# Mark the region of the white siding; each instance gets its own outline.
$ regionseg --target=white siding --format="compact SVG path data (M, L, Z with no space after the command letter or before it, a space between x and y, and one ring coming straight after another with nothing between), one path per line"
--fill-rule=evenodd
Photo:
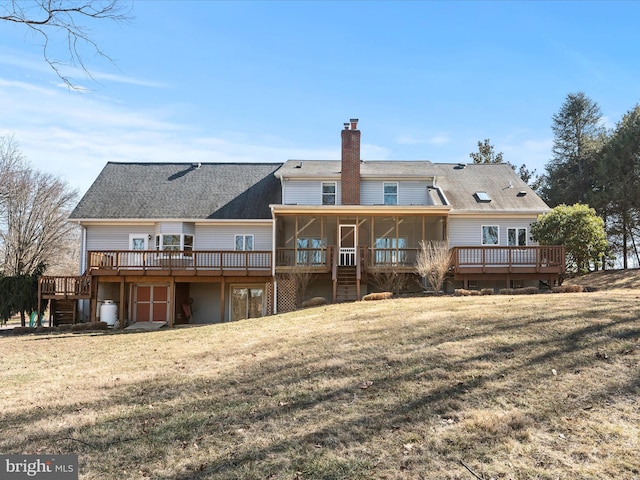
M235 234L254 235L254 250L272 250L272 234L271 225L200 225L196 227L192 224L185 224L184 233L194 232L194 250L235 250ZM130 250L129 235L133 233L137 234L154 235L154 226L116 225L114 226L87 226L87 250ZM165 223L163 227L174 227L173 233L177 234L182 233L183 227L181 223ZM149 249L155 249L154 239L149 244ZM171 234L172 230L163 228L162 233Z
M363 180L361 183L361 205L382 205L384 202L383 183L387 182L394 182L398 184L398 205L433 205L427 189L430 183L425 181L398 181L381 179L379 180Z
M154 228L151 226L120 225L112 226L86 226L87 238L87 250L130 250L129 239L129 234L139 234L154 235Z
M531 241L530 226L537 219L535 218L528 220L520 218L516 219L501 218L497 219L485 218L476 219L472 218L462 218L450 217L449 222L449 242L451 247L458 246L482 246L482 225L497 225L499 228L499 246L508 246L507 233L508 228L527 228L527 245L536 245L536 242Z
M193 223L181 222L161 222L156 225L155 229L155 233L158 234L176 235L181 234L194 234L195 230L195 226Z
M322 182L336 182L336 203L338 206L341 202L341 185L340 181L335 180L286 180L284 186L284 195L283 204L314 205L322 205Z
M198 225L196 228L194 250L235 250L235 235L254 235L254 250L269 251L272 249L272 229L271 224L267 225Z

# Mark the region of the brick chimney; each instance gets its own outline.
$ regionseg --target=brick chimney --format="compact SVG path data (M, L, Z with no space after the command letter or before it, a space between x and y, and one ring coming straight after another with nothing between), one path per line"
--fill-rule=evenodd
M342 140L341 175L342 205L360 205L360 132L357 128L358 119L350 119L350 123L345 123L341 135Z

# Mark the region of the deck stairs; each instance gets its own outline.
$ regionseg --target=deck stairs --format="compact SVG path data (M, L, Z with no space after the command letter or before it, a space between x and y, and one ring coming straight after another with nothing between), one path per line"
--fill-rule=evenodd
M53 299L50 306L53 323L54 326L58 326L64 324L73 324L77 323L77 316L76 312L77 306L77 301L72 299Z
M348 266L342 266L337 268L337 276L336 299L337 303L354 301L358 300L357 293L357 282L356 267Z

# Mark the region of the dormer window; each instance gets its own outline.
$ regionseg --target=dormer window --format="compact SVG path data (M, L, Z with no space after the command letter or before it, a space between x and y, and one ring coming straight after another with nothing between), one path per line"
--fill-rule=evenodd
M322 205L336 205L336 182L322 182Z
M384 205L398 205L398 182L384 182L383 186L384 200Z
M487 192L481 191L476 191L474 195L476 197L476 201L482 203L488 203L492 201L491 197L489 196Z

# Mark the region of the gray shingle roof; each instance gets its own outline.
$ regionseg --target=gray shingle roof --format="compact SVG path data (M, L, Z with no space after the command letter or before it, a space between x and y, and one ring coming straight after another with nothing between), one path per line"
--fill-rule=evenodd
M452 209L452 213L509 212L547 212L549 208L518 175L508 164L465 164L435 163L428 161L391 161L362 161L361 166L361 177L382 177L391 178L414 177L436 177L436 185L442 189ZM337 160L289 160L276 172L276 176L282 176L286 178L306 178L310 177L329 178L340 178L341 162ZM474 194L481 191L487 193L492 200L489 202L479 202Z
M195 219L271 219L269 205L282 203L280 182L273 174L282 164L246 163L202 163L199 168L189 163L125 163L109 162L105 167L70 215L70 219Z
M434 175L433 163L429 161L363 161L361 164L361 177L368 177L390 176L400 177L428 177ZM339 178L341 170L341 160L289 160L276 172L276 176L281 176L287 178L305 178L310 177Z
M545 212L550 210L546 204L519 176L508 164L467 164L464 168L460 168L459 164L433 164L434 169L437 176L437 184L443 191L447 199L452 206L452 213L507 212L511 213L524 212ZM475 195L476 192L485 192L491 198L490 202L479 201Z

